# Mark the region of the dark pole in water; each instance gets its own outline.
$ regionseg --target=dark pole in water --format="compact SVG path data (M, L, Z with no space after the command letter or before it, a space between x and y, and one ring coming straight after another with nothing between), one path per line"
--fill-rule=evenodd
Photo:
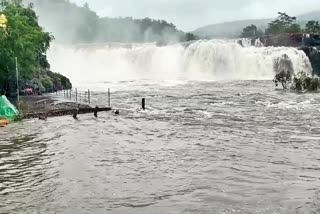
M77 104L78 100L77 97L78 99L77 94L78 96L77 91L77 87L75 90L76 98L75 99Z
M142 98L142 109L145 110L145 98Z
M94 110L94 117L96 117L97 119L98 115L98 106L96 106Z

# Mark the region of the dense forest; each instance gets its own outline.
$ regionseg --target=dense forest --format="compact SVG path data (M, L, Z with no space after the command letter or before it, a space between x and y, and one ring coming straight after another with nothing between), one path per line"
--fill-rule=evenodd
M26 2L33 3L38 14L39 14L41 25L46 26L46 30L52 32L56 39L60 42L75 44L96 42L100 43L109 42L137 42L154 42L165 43L186 41L196 39L194 35L185 33L177 29L175 25L164 20L156 20L148 18L140 19L135 19L131 17L122 17L116 18L100 17L93 11L92 11L87 3L82 6L79 6L66 0L25 0Z
M301 33L316 34L320 34L320 25L319 21L312 20L308 21L304 27L302 27L297 23L297 19L296 17L292 17L285 13L280 12L279 11L278 16L276 19L269 23L267 29L264 31L260 29L255 25L252 24L244 28L242 32L241 37L247 38L254 37L258 37L264 35L274 35L286 33Z
M21 86L20 90L21 90L28 85L31 86L37 85L37 88L43 91L49 91L57 87L56 89L67 88L71 87L69 80L65 77L59 74L50 72L50 65L46 58L45 54L49 48L51 41L55 38L49 33L44 31L42 27L39 25L37 16L32 7L32 5L24 6L22 5L21 1L16 0L12 1L2 1L0 8L0 81L0 87L1 93L9 93L15 91L17 75L16 74L16 67L19 71L19 81Z

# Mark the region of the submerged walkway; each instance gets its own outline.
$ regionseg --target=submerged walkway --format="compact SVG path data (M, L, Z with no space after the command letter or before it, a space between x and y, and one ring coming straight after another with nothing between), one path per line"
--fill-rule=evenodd
M84 104L73 102L61 100L56 97L50 96L42 96L22 97L20 107L20 109L23 115L23 119L37 118L41 115L45 115L48 117L53 117L69 115L73 115L74 111L77 110L77 114L84 114L97 112L110 111L113 109L109 107L96 106L98 107L93 107L87 104Z

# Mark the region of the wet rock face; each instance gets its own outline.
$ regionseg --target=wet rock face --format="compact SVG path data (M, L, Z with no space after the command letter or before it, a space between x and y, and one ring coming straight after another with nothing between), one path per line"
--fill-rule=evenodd
M305 47L300 47L299 49L305 52L309 59L312 65L313 70L313 74L320 76L320 48L319 46L315 47L309 46L303 46Z
M300 50L304 51L308 57L312 65L313 70L313 74L320 76L320 35L316 34L308 34L298 33L296 34L286 34L272 35L268 35L260 37L260 41L265 45L263 46L270 46L279 47L283 46L290 47L296 47Z
M252 46L256 46L256 41L258 40L265 46L270 47L268 46L279 47L295 47L310 46L314 47L316 46L320 46L320 35L316 34L311 34L295 33L289 34L291 33L283 33L285 34L270 35L266 35L259 37L254 37L249 39ZM243 40L237 40L238 44L242 46L246 46L243 44Z
M266 46L273 46L277 47L282 46L295 47L299 47L303 45L303 41L304 35L302 34L280 34L278 35L270 35L262 36L260 39L261 42Z
M293 64L288 55L285 54L280 57L275 59L274 60L274 71L278 74L284 71L288 73L290 77L294 75L294 71Z
M304 38L304 45L307 46L320 46L320 35L319 35L313 34L315 35L310 35Z
M272 46L277 47L282 46L295 47L310 46L314 47L315 46L319 46L320 44L320 35L316 34L291 33L293 34L285 33L287 34L270 35L266 35L259 38L262 43L266 46Z

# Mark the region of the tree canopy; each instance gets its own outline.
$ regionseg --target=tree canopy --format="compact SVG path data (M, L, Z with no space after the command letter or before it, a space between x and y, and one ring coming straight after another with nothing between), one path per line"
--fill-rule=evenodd
M310 33L319 34L320 32L320 26L319 21L316 21L312 20L308 22L307 23L305 27L305 31L306 33Z
M44 32L41 26L39 26L36 14L33 10L31 5L24 7L17 1L11 2L7 1L0 12L0 14L7 19L6 28L0 29L0 85L2 88L7 86L7 84L15 78L15 57L18 57L18 65L20 72L20 77L23 79L32 79L38 67L38 59L39 55L44 54L50 46L50 43L53 38L48 32ZM49 63L41 63L47 68L49 67Z
M257 28L257 26L252 24L251 25L244 28L242 33L241 36L241 37L246 38L255 37L262 36L263 34L262 30Z
M278 12L279 16L274 21L270 22L268 27L264 32L256 26L252 24L244 28L241 34L241 37L247 38L254 37L258 37L263 35L264 34L274 35L278 34L289 33L301 33L320 34L320 25L319 21L311 20L307 22L304 29L297 23L297 21L296 17L292 17L286 14L287 13Z
M277 14L279 14L278 18L270 23L269 22L269 27L266 29L266 33L268 34L272 34L291 33L297 33L301 32L301 30L300 25L296 23L296 17L292 17L288 15L285 13L280 12Z
M29 4L27 7L23 6L21 0L13 0L11 1L4 1L0 10L0 88L1 91L9 91L16 83L16 57L19 71L19 80L24 82L43 76L43 83L39 86L44 85L44 83L48 83L47 72L50 67L50 65L45 56L46 51L50 48L50 43L53 39L53 36L49 33L44 31L42 27L39 25L37 15L33 9L33 5Z
M150 19L152 18L135 19L131 17L118 17L114 18L108 17L99 17L95 12L90 9L90 5L86 2L83 6L79 6L67 0L25 0L35 4L35 9L40 16L40 20L44 25L48 27L48 30L54 33L55 37L59 42L72 43L72 44L97 42L101 43L110 42L158 42L156 41L168 42L185 41L190 38L189 35L177 29L175 25L164 20Z

